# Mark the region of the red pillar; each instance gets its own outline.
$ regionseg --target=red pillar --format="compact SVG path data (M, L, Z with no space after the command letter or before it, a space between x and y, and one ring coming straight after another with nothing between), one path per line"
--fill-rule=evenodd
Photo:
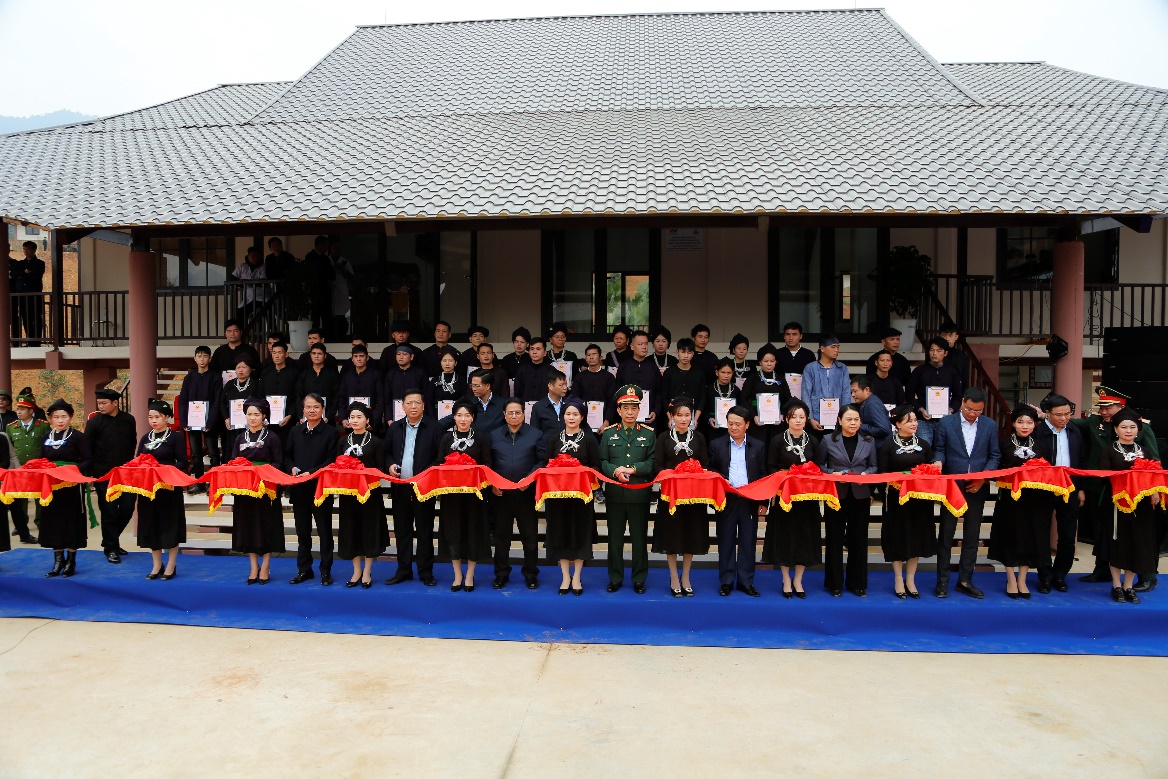
M128 332L130 352L130 383L132 403L131 413L135 416L138 435L143 437L149 429L147 419L147 402L157 395L157 320L156 267L154 253L147 251L130 251L129 258L128 312Z
M1052 332L1068 342L1068 354L1056 363L1054 387L1055 392L1068 398L1080 409L1084 408L1083 387L1084 271L1084 244L1078 240L1055 243L1053 259L1053 273L1051 303L1051 320Z
M10 247L8 239L8 224L0 221L0 388L7 389L13 391L11 384L11 351L12 347L11 326L11 309L12 303L10 295L9 273Z

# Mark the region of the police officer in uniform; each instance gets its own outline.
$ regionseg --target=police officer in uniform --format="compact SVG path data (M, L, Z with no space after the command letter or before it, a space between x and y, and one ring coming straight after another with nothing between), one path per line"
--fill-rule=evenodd
M31 395L22 394L17 397L16 406L17 420L6 427L6 432L13 445L18 462L22 465L41 456L42 443L49 434L51 425L35 416L36 405ZM31 535L29 528L28 499L16 499L12 505L11 511L14 528L14 535L18 535L23 544L37 544L37 538ZM35 518L39 525L40 506L37 502Z
M643 395L642 388L628 383L617 391L616 401L620 422L602 432L600 443L601 469L604 475L617 481L630 484L643 484L653 480L656 439L652 426L636 422ZM606 514L608 533L609 593L616 592L622 587L624 575L623 545L627 525L632 547L632 577L635 593L645 593L648 568L647 536L652 490L648 488L632 489L608 485L606 489Z

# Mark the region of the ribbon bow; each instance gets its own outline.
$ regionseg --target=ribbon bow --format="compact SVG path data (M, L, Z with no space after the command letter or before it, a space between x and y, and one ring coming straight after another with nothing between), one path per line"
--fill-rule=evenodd
M577 467L581 466L580 460L570 455L560 453L548 463L548 467L556 468L569 467Z
M1027 460L1023 465L1023 467L1050 467L1051 463L1044 458L1040 457L1036 457Z
M444 465L475 465L477 464L474 458L462 452L452 452L446 456L443 462Z
M816 463L812 462L791 465L789 470L792 475L815 475L822 474L822 471Z
M25 463L21 468L26 469L51 469L57 467L53 461L43 458L36 458Z
M932 463L922 463L913 467L910 474L922 476L941 476L941 469Z
M136 457L125 463L125 467L154 467L160 465L153 455L145 453Z
M1136 471L1158 471L1163 470L1160 461L1143 458L1139 458L1132 462L1131 470Z
M339 455L334 462L324 467L337 470L360 470L364 467L362 462L357 458L346 455Z
M237 457L224 464L230 466L248 466L252 465L252 462L246 458L242 457Z
M689 458L681 463L674 469L674 473L679 474L689 474L700 473L704 470L699 462L693 458Z

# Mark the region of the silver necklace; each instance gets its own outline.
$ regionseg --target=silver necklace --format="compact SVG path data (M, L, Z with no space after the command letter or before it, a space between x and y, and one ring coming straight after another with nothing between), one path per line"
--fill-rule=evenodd
M656 351L652 356L655 364L659 371L663 371L667 369L669 365L669 356L667 353L664 358L664 364L658 363Z
M559 440L561 444L560 452L575 452L579 451L581 445L584 437L584 431L582 430L571 436L567 436L566 429L559 434Z
M268 433L266 428L261 428L255 441L252 441L250 437L251 433L250 429L245 429L243 442L239 448L242 450L261 447L266 439Z
M1131 445L1135 448L1130 452L1125 449L1125 445L1121 443L1117 440L1114 446L1116 451L1124 458L1125 462L1132 462L1143 457L1143 450L1138 444L1134 443Z
M148 440L143 447L151 452L158 447L169 438L170 433L170 429L166 429L163 433L161 437L156 436L155 432L151 430L148 435Z
M51 431L49 436L45 442L47 445L55 449L61 447L69 438L73 432L72 428L67 428L60 439L56 438L57 431Z
M799 439L799 443L796 443L788 428L783 434L783 438L787 451L795 453L799 458L801 464L807 462L805 452L810 440L806 434L801 435Z
M736 358L732 360L734 369L736 375L741 376L745 376L749 371L748 360L744 359L743 360L740 367Z
M684 440L679 439L676 430L670 430L670 437L674 444L673 453L677 454L684 451L687 456L692 457L693 453L692 449L690 445L693 439L694 433L692 429L688 429Z
M920 446L917 436L915 434L909 439L902 439L898 434L894 433L894 441L897 447L895 453L898 454L907 454L919 451L923 451L923 447Z
M1016 434L1011 434L1010 439L1015 448L1014 456L1024 461L1035 458L1037 454L1033 448L1033 438L1029 436L1026 438L1025 442L1021 442L1017 439Z
M237 377L234 381L235 387L237 391L242 392L247 389L250 385L251 378L250 375L243 385L240 385Z
M769 371L773 375L769 378L768 378L765 371L760 367L755 368L761 381L768 384L777 384L778 382L777 378L775 375L775 371Z
M475 441L473 428L467 432L466 437L460 438L460 434L457 430L453 432L453 440L451 446L452 451L465 452L473 445Z
M370 432L366 431L361 439L360 443L356 443L352 433L348 433L346 441L348 445L345 452L346 455L358 457L362 456L364 452L364 447L370 443L372 436Z
M733 390L732 385L726 385L726 392L722 393L722 385L716 382L714 388L719 398L725 399L729 399L733 398Z
M564 356L567 350L565 345L565 348L561 350L558 357L553 349L549 350L550 355L552 361L560 361L564 359Z
M453 373L450 374L450 380L448 384L444 377L448 374L443 373L438 376L437 379L440 389L445 392L454 393L457 374Z

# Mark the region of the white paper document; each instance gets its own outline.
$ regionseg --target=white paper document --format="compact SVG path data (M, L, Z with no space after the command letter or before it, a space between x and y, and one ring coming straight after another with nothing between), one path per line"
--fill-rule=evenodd
M715 398L715 427L725 429L727 426L727 413L737 404L734 398Z
M586 401L587 413L586 420L589 427L594 431L600 431L604 426L604 411L605 405L603 401Z
M188 403L186 422L187 429L194 431L202 431L206 429L209 403L206 401L192 401Z
M644 391L642 400L641 401L637 421L639 422L643 422L647 421L650 413L650 391Z
M840 408L840 400L837 398L824 398L819 401L820 423L824 429L834 430L837 424Z
M764 425L775 425L780 424L781 418L780 397L779 393L761 393L756 396L758 407L757 411L759 422Z
M931 418L938 418L946 416L950 413L950 390L946 387L936 387L930 386L926 388L926 411Z
M233 399L229 401L230 421L230 428L234 430L242 429L247 427L246 416L244 405L247 399Z
M802 387L802 375L795 373L788 373L784 376L793 399L802 399L801 395Z
M270 407L270 413L269 420L271 424L278 425L287 414L287 396L279 395L270 395L265 397Z

